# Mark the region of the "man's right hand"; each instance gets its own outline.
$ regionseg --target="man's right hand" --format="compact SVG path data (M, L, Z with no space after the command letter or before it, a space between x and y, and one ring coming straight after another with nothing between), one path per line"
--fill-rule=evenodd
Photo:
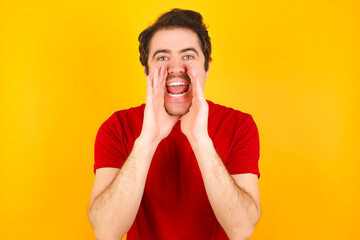
M147 75L147 87L146 104L145 108L143 124L142 129L140 136L143 139L147 141L153 142L157 144L161 142L161 140L168 136L174 126L179 119L179 116L172 116L167 113L165 109L164 102L164 97L166 89L166 85L167 71L164 66L157 66L154 68L154 72L153 76Z

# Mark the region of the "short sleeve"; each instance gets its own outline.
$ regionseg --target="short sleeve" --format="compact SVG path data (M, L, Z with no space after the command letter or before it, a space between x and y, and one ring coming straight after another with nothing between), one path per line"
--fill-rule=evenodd
M251 115L247 116L246 121L238 125L240 126L236 128L236 135L234 139L233 147L230 152L228 160L226 165L228 170L230 174L252 173L260 177L260 174L258 164L260 154L259 139L259 135L257 127Z
M100 168L106 167L121 168L126 158L124 153L123 144L121 144L121 139L120 134L117 130L115 126L113 126L112 119L114 115L111 117L101 125L96 136L95 144L94 149L94 157L95 161L94 168L94 172Z

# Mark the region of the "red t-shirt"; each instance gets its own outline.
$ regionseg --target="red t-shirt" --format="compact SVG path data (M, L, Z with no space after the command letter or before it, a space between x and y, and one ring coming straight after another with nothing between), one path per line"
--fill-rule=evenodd
M142 239L154 239L158 240L165 239L229 239L218 222L215 216L208 199L199 167L196 159L188 140L182 132L181 133L180 120L174 127L168 137L159 144L151 163L146 182L143 197L135 220L127 235L127 240ZM257 127L251 115L207 101L209 105L208 132L218 153L230 174L252 173L260 176L258 167L259 151L259 140ZM101 125L96 138L95 147L95 161L94 170L104 167L120 168L131 152L134 142L141 132L145 104L140 106L116 112Z

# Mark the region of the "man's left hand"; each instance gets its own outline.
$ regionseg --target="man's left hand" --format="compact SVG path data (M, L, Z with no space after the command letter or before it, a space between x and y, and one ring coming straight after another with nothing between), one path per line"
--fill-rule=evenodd
M205 83L206 74L200 70L199 66L193 65L189 65L187 71L187 73L191 80L192 92L193 96L192 100L192 104L188 112L181 117L181 130L192 144L193 141L198 141L208 137L208 114L209 108L204 96L204 91L203 87L200 83Z

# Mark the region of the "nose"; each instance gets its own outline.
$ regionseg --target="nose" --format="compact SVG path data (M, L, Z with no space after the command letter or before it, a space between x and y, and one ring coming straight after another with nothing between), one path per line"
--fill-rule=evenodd
M173 60L169 62L168 69L169 74L181 74L185 73L186 70L185 63L179 60L173 59Z

